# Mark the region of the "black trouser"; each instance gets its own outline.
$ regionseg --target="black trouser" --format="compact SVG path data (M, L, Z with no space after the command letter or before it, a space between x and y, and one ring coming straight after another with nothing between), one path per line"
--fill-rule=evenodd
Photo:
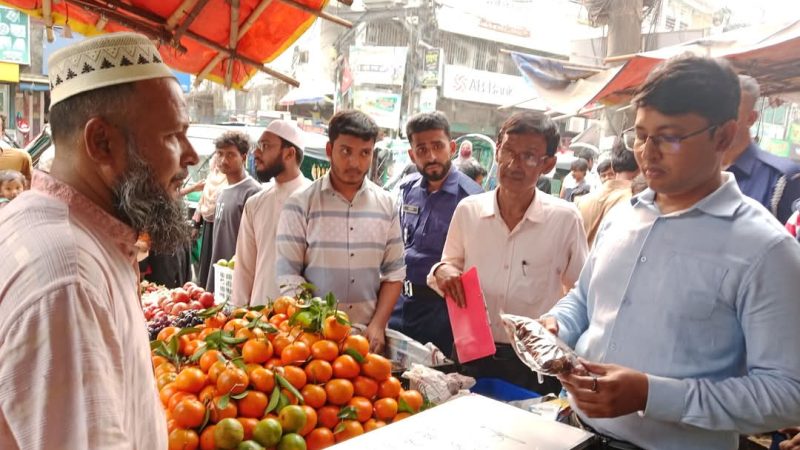
M600 434L590 426L584 423L578 415L578 414L573 411L569 418L569 425L597 434L594 442L586 449L591 450L642 450L641 448L631 443Z
M495 355L476 360L462 365L462 373L475 378L480 377L488 377L499 378L516 385L533 391L541 395L552 394L558 395L563 387L556 377L544 376L544 383L539 384L537 374L521 361L509 344L496 343L497 350Z
M213 235L213 222L204 221L203 226L202 242L200 258L200 270L197 282L197 285L204 288L206 287L209 276L213 276L213 272L211 270L212 265Z
M403 292L398 300L389 322L389 328L396 330L423 344L430 342L437 346L446 357L451 357L453 348L453 337L446 304L444 299L426 285L405 283Z

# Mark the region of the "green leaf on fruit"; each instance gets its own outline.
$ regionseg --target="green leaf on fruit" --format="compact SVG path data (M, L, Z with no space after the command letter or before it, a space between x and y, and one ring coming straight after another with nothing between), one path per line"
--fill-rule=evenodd
M198 316L204 319L211 317L215 315L224 309L228 302L227 300L224 302L214 307L202 310L198 312Z
M365 360L365 359L358 351L353 348L347 348L344 353L352 357L360 364L362 364Z
M249 310L259 312L265 309L266 307L266 305L255 305L257 306L252 306L248 308Z
M190 361L191 362L196 362L209 350L208 346L205 345L201 347L198 347L198 350L191 356Z
M217 402L216 407L221 410L224 410L228 405L230 401L230 394L224 394L226 395L221 396Z
M276 380L280 386L288 390L291 394L297 398L300 404L304 404L304 399L302 394L287 380L281 375L276 373L275 376Z
M405 412L410 414L414 414L413 410L403 398L399 398L398 401L398 412Z
M279 400L276 409L277 412L281 411L282 409L290 404L288 397L284 394L278 389L275 389L279 391Z
M333 293L329 292L325 297L325 301L328 307L332 309L336 308L337 301Z
M340 411L337 416L339 419L346 420L356 420L358 416L356 408L353 406L344 406Z
M232 358L232 362L235 366L244 371L246 371L246 365L241 357L234 357L236 358Z
M275 410L278 406L281 397L281 393L279 388L274 388L271 396L270 401L265 412L265 413L269 413Z
M246 397L247 397L249 391L245 390L245 391L239 394L233 395L231 395L231 398L236 400L240 400Z
M264 331L268 334L273 334L278 332L279 331L275 326L270 323L266 322L259 322L258 327Z
M203 421L200 427L195 430L199 433L206 427L210 420L211 410L207 402L205 406L206 406L206 408L204 416Z
M343 432L345 429L345 424L342 422L340 422L335 428L333 432L335 434L337 434Z
M201 330L199 328L193 327L189 327L191 328L184 328L179 331L178 332L175 336L179 338L185 335L196 333L199 333Z
M247 337L237 338L227 334L223 334L222 336L222 340L225 344L232 345L236 345L241 344L247 341L248 339Z

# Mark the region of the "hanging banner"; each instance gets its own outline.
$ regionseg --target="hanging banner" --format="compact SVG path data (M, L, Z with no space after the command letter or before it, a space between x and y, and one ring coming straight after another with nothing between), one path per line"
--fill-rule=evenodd
M441 85L442 65L443 60L442 55L442 49L430 49L425 51L423 71L421 79L421 83L423 87L432 87Z
M30 20L28 15L17 10L5 7L0 7L0 61L24 65L30 65Z
M357 90L354 94L354 108L363 112L373 118L380 128L397 129L400 122L401 94L364 90Z
M369 84L403 86L408 48L406 47L368 46L351 46L349 57L350 68L354 83L358 85Z

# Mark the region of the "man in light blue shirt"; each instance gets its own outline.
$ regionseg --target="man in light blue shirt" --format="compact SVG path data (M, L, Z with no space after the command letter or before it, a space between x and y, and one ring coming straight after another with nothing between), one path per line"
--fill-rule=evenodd
M800 360L793 349L800 348L800 298L800 247L762 205L741 193L732 174L720 172L722 155L735 135L739 90L738 78L726 63L708 58L684 57L665 62L651 74L633 99L637 109L635 126L623 133L623 141L634 154L650 188L613 210L605 221L576 287L541 319L544 324L577 350L589 373L574 373L560 377L582 422L603 435L649 449L737 449L739 434L766 431L800 423Z

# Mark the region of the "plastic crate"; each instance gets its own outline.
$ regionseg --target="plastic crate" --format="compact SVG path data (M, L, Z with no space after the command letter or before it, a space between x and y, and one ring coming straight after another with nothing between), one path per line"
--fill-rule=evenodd
M233 269L215 264L213 265L214 271L214 295L216 303L221 303L230 298L232 294L233 274Z
M498 378L476 378L476 384L469 390L473 393L479 394L496 400L506 402L522 400L539 397L541 396L536 393Z

